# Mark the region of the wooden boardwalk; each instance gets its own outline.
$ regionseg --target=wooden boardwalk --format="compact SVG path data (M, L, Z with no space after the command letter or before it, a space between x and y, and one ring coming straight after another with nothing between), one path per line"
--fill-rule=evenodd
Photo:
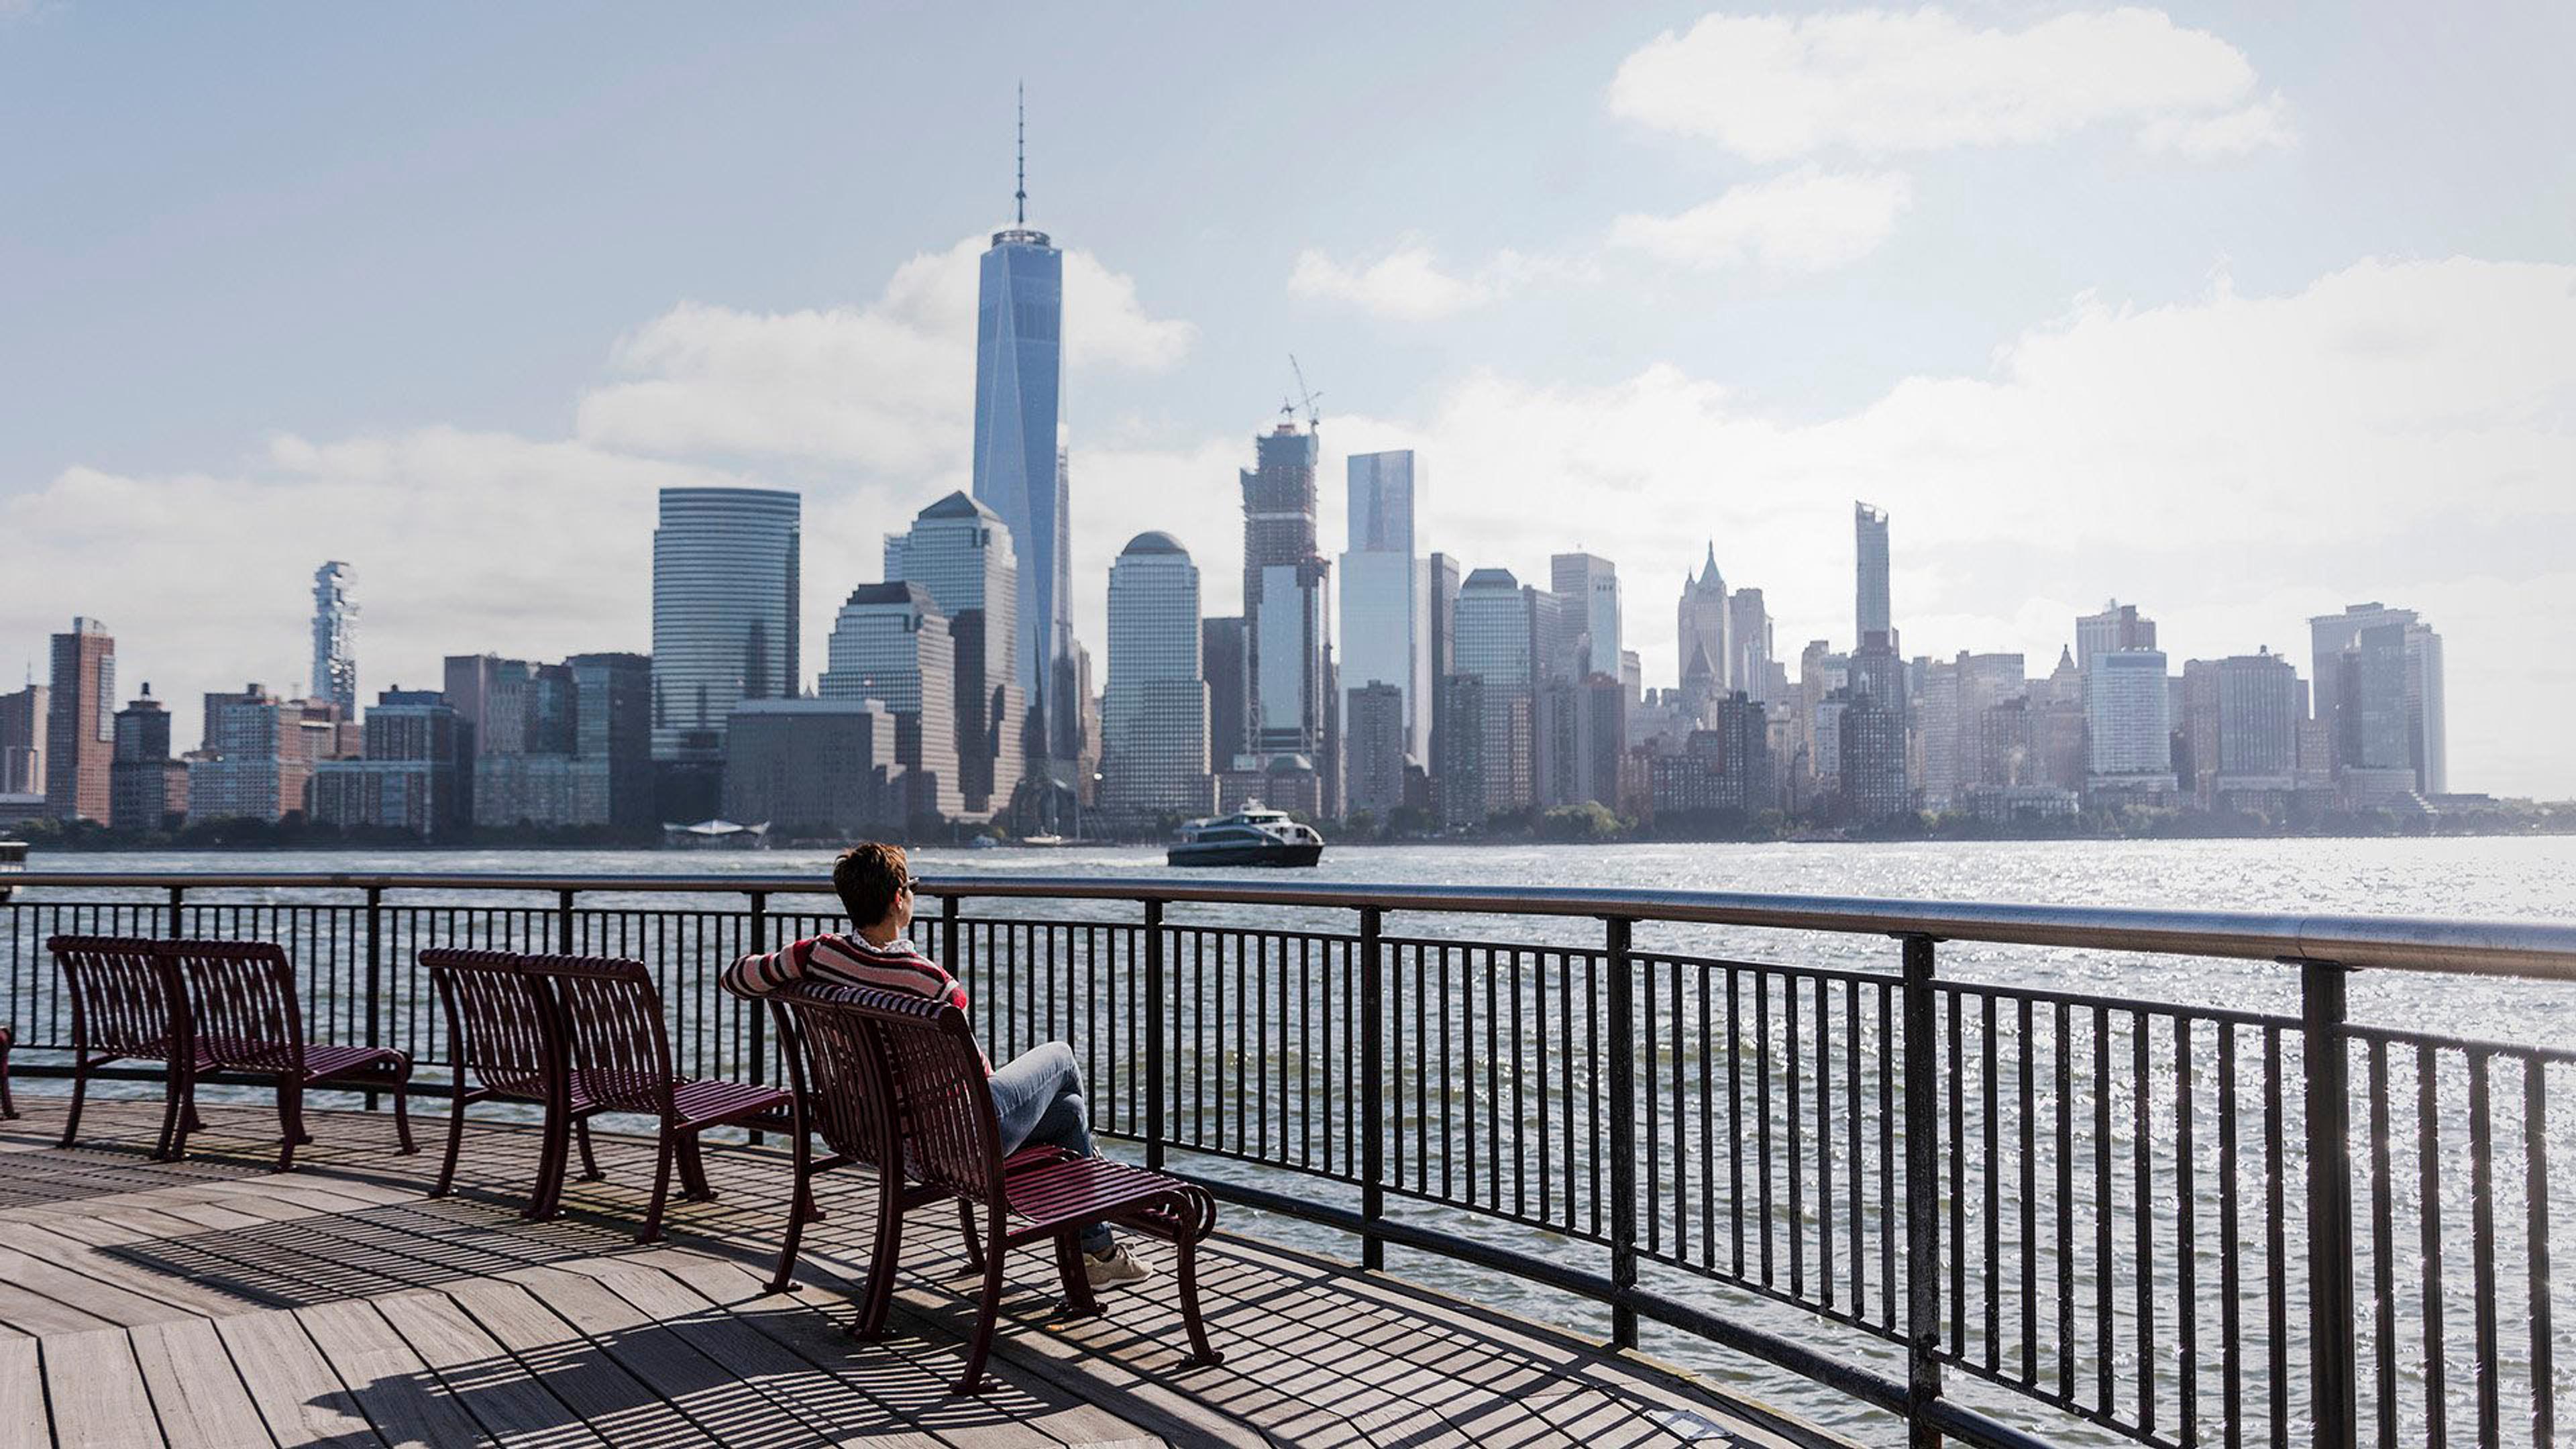
M970 1318L953 1211L915 1216L889 1342L866 1346L844 1336L866 1257L870 1194L858 1174L829 1176L798 1293L764 1295L787 1186L775 1147L711 1151L716 1202L676 1203L669 1244L640 1249L630 1241L650 1179L649 1142L602 1137L603 1182L572 1182L562 1220L525 1224L515 1195L533 1175L534 1132L522 1127L469 1128L457 1197L424 1197L444 1128L433 1101L418 1158L395 1155L389 1118L313 1113L314 1144L291 1176L272 1174L275 1115L265 1108L209 1106L201 1146L184 1165L148 1161L158 1104L92 1102L80 1149L56 1149L64 1101L21 1088L22 1119L0 1124L0 1446L265 1445L783 1446L826 1443L901 1446L1226 1444L1586 1446L1819 1442L1657 1369L1385 1279L1227 1235L1209 1244L1202 1283L1222 1366L1188 1367L1167 1276L1107 1296L1101 1318L1061 1317L1048 1253L1018 1254L988 1392L970 1400L948 1396Z

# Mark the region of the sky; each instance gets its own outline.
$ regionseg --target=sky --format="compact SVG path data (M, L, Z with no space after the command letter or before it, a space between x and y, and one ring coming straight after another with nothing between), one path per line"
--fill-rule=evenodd
M148 680L193 742L201 691L307 682L311 571L326 558L355 566L362 690L434 684L444 654L647 649L654 493L677 483L802 489L807 677L849 588L879 577L881 536L969 478L975 256L1011 214L1013 86L1028 88L1030 219L1065 248L1076 632L1103 648L1107 564L1136 532L1171 531L1199 562L1209 615L1239 608L1241 469L1303 369L1323 418L1322 545L1340 551L1346 454L1411 446L1426 484L1422 545L1545 585L1549 554L1579 547L1614 560L1649 686L1673 683L1678 588L1711 547L1730 586L1763 588L1785 658L1811 639L1852 642L1852 502L1892 513L1894 616L1909 655L2019 649L2044 674L2082 614L2116 596L2156 618L2173 661L2275 649L2309 672L2306 617L2368 599L2418 609L2446 638L2453 789L2575 796L2576 448L2576 9L2562 4L1707 10L1703 5L1206 6L146 5L0 0L0 670L15 679L75 613L106 621L127 696Z

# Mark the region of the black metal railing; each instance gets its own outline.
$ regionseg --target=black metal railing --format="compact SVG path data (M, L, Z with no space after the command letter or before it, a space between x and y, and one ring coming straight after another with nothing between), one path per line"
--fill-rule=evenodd
M2076 1430L2149 1445L2555 1442L2563 1323L2552 1267L2576 1218L2576 1171L2547 1121L2576 1053L2554 1045L2576 1021L2576 925L2271 916L1648 893L997 878L929 881L915 935L970 985L977 1028L995 1059L1055 1038L1082 1053L1096 1127L1237 1201L1355 1233L1370 1268L1392 1247L1425 1251L1607 1305L1614 1343L1676 1333L1759 1357L1904 1418L1914 1442L2035 1443ZM35 875L0 912L0 1001L37 1073L69 1025L42 939L65 931L259 937L296 954L315 1037L405 1048L434 1069L447 1049L415 952L436 944L632 955L655 971L685 1072L775 1080L763 1018L714 989L722 962L842 924L814 882L760 878ZM2003 946L2246 960L2242 1003L2107 995L1998 968L1944 975L1959 950ZM2348 1016L2353 972L2475 973L2491 1019L2528 1021L2527 1041L2497 1041ZM1750 960L1755 940L1791 946L1801 961Z

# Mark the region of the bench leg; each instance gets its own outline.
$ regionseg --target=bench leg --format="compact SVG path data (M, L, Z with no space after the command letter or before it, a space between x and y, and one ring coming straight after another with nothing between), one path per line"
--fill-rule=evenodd
M685 1198L692 1201L709 1201L716 1195L706 1179L698 1132L690 1131L678 1136L676 1147L676 1158Z
M460 1068L455 1092L451 1097L447 1146L440 1171L429 1193L431 1197L444 1196L451 1188L460 1153L465 1107L462 1073Z
M1181 1313L1193 1352L1193 1362L1200 1366L1213 1366L1223 1362L1223 1356L1214 1349L1208 1338L1201 1315L1196 1274L1196 1241L1185 1232L1176 1238L1177 1282Z
M0 1119L14 1120L18 1115L11 1093L8 1064L9 1047L0 1045Z
M276 1171L288 1172L293 1168L295 1147L310 1139L304 1131L301 1116L302 1084L289 1078L281 1078L277 1088L278 1109L284 1138Z
M1062 1285L1065 1306L1070 1317L1096 1317L1102 1310L1089 1281L1077 1229L1067 1228L1054 1236L1056 1262Z
M166 1161L179 1161L185 1158L187 1137L192 1132L202 1130L203 1123L196 1113L193 1095L193 1080L174 1065L169 1080L160 1158Z
M793 1187L787 1225L778 1266L767 1286L767 1292L777 1293L793 1291L793 1271L811 1204L810 1187L810 1148L803 1133L799 1133L793 1156L791 1179Z
M984 1253L973 1217L971 1204L961 1196L957 1202L959 1222L966 1255L966 1268L969 1273L981 1273L985 1267Z
M550 1105L541 1132L541 1148L537 1180L531 1191L529 1203L524 1215L529 1220L545 1220L553 1217L559 1202L563 1170L568 1151L566 1140L572 1133L574 1124Z
M667 1127L662 1133L657 1154L656 1180L646 1219L636 1238L639 1245L661 1241L663 1237L662 1225L678 1144L678 1134Z
M584 1181L600 1181L603 1175L596 1163L587 1121L585 1117L574 1124L574 1135L577 1142L582 1162L582 1175Z
M952 1387L952 1394L971 1395L980 1392L983 1386L983 1372L997 1327L999 1302L1002 1295L1006 1223L1001 1208L995 1207L990 1216L983 1286L974 1335L970 1343L967 1363L961 1377Z
M67 1149L75 1146L88 1080L88 1065L76 1058L72 1080L73 1089L68 1110L66 1125L58 1146ZM166 1114L161 1144L156 1147L155 1157L166 1151L168 1124Z
M408 1115L408 1098L410 1090L410 1075L407 1069L399 1079L392 1091L399 1152L403 1155L413 1155L419 1150L413 1136Z
M885 1337L885 1325L900 1259L903 1179L900 1172L881 1170L878 1186L877 1221L873 1240L866 1289L862 1297L860 1318L853 1327L854 1336L871 1342Z

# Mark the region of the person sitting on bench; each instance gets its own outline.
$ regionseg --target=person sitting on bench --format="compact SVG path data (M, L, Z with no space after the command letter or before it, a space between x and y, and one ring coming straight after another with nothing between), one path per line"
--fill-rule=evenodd
M870 842L852 847L836 859L832 883L857 931L803 939L774 952L745 955L724 972L725 988L744 996L762 996L795 979L902 992L946 1002L965 1014L969 1005L965 988L948 971L915 948L906 934L915 904L907 856L899 846ZM1051 1041L1020 1054L997 1069L985 1062L1005 1157L1028 1146L1054 1146L1085 1156L1094 1155L1080 1065L1069 1045ZM1093 1223L1081 1234L1086 1276L1094 1288L1131 1284L1149 1278L1153 1269L1118 1241L1106 1223Z

